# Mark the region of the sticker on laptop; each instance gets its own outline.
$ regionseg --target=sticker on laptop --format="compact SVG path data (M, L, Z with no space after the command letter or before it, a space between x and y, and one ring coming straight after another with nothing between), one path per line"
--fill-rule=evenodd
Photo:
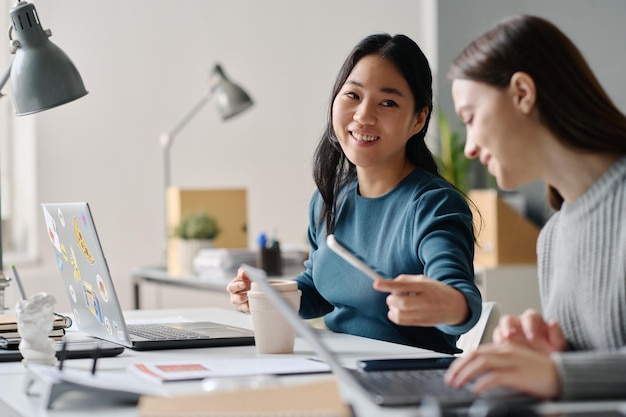
M112 327L110 322L107 316L106 318L105 316L104 320L104 324L107 331L109 335L112 335Z
M62 258L60 253L56 253L55 255L57 263L57 265L61 271L62 270L64 269L64 266Z
M126 341L125 333L121 330L119 325L117 321L113 320L112 323L113 329L119 340Z
M106 287L102 278L98 273L96 276L97 286L100 294L104 302L108 302L109 298L108 293Z
M46 209L44 209L44 215L46 226L48 236L51 242L58 252L61 252L60 243L56 223L54 219Z
M72 246L70 246L70 262L74 268L74 280L78 282L79 281L81 281L81 275L76 258L76 256L74 250Z
M75 216L74 219L74 232L77 243L83 254L87 260L91 264L95 264L95 259L91 254L89 249L80 230L78 220Z
M97 318L100 323L104 323L104 320L99 301L94 292L91 284L83 281L83 289L84 297L86 305L93 315Z
M69 292L72 300L75 304L77 302L77 298L76 293L73 286L71 285L69 285Z
M57 212L57 216L62 226L64 227L66 226L64 217L63 213L60 208L59 208Z

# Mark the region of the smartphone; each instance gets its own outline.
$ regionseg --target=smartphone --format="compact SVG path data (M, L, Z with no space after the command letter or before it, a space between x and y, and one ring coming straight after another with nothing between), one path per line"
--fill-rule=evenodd
M338 242L334 235L330 234L326 238L327 245L330 249L346 261L364 273L374 281L384 279L381 275L368 265L351 251L342 244Z
M363 371L367 372L376 371L399 370L433 369L447 369L452 362L456 359L453 355L449 357L429 358L397 358L366 360L361 360L357 362L357 366Z

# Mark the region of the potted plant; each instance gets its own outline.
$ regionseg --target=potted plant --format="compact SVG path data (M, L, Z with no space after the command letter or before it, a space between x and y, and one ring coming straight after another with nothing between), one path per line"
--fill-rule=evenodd
M194 275L195 271L193 265L193 261L197 254L202 249L213 247L214 240L218 235L220 231L216 219L205 211L200 211L183 216L180 222L174 231L174 236L177 240L178 264L178 272L182 275Z
M186 240L212 240L216 238L220 231L216 220L207 211L200 211L182 217L179 224L174 231L175 237Z
M465 157L464 152L465 141L460 131L452 130L444 113L439 110L438 115L439 140L440 150L437 160L442 176L461 191L467 194L469 187L469 176L470 160Z

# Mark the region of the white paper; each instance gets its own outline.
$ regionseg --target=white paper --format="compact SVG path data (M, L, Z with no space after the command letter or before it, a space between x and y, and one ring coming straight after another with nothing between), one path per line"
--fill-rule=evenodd
M262 357L260 358L223 359L193 361L180 361L141 363L132 364L127 368L130 372L147 378L156 382L199 380L214 377L244 376L257 375L276 375L297 374L330 372L330 367L326 364L312 359L292 357Z
M40 365L29 365L29 370L38 377L49 381L53 383L65 382L69 382L74 384L97 389L120 391L142 395L167 396L169 394L161 388L141 384L141 380L134 378L121 378L119 373L113 374L102 371L91 374L91 372L83 370L69 369L60 370L56 367Z

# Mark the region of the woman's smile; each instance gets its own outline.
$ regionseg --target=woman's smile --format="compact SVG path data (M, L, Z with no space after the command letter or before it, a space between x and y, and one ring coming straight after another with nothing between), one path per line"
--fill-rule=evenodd
M363 134L353 131L351 131L351 135L359 142L372 142L376 141L381 138L378 136Z

